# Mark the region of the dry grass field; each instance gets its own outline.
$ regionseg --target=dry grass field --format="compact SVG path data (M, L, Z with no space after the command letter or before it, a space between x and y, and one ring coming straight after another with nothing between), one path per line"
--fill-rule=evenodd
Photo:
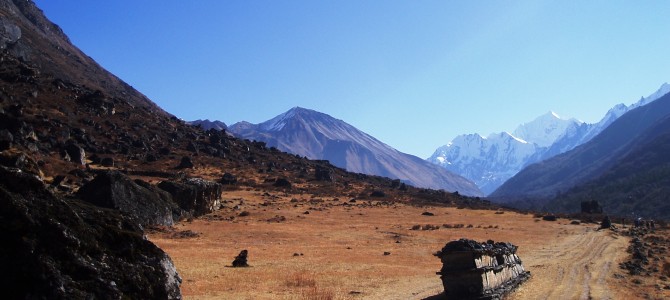
M183 280L182 291L186 299L424 299L440 294L443 289L437 272L441 268L440 260L432 255L448 242L463 237L480 241L489 240L510 242L520 247L518 253L533 276L508 298L515 299L631 299L645 297L656 299L670 298L668 291L654 286L653 279L633 285L618 264L628 256L629 238L608 230L597 231L597 224L570 224L570 220L543 221L533 216L506 211L472 210L433 206L421 207L378 200L357 200L353 202L345 197L316 197L306 194L291 194L247 189L224 192L224 207L217 212L177 225L173 228L151 233L148 237L172 257ZM232 259L243 249L249 250L249 268L231 268ZM177 237L186 230L197 233L197 237ZM434 225L434 230L411 229L417 225ZM422 215L429 211L433 216Z

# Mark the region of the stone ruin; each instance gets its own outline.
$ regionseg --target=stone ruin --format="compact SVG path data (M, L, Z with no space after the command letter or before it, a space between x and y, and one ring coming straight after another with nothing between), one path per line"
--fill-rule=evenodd
M441 259L443 266L437 274L441 276L445 292L445 296L449 299L500 299L530 277L530 272L525 270L520 259L516 254L517 246L507 243L489 241L482 243L466 239L462 239L448 243L435 255Z

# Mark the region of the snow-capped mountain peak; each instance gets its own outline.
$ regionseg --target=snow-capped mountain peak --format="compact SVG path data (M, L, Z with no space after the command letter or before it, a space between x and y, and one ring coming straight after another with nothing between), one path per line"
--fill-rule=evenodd
M512 135L530 143L534 143L541 147L548 147L563 135L566 129L573 124L580 124L581 122L573 118L571 119L563 119L556 113L550 110L549 112L536 118L532 121L518 126L512 134Z
M639 101L631 105L628 109L629 110L645 105L656 100L661 97L670 92L670 84L667 83L663 83L659 88L658 90L646 97L642 97Z
M442 166L475 182L484 193L490 193L506 180L528 165L570 150L592 139L618 118L629 111L652 102L670 92L670 84L664 83L659 89L647 97L643 97L635 103L628 106L624 104L617 104L609 110L599 123L589 124L573 118L567 119L560 117L557 113L550 111L529 122L522 124L512 133L503 132L491 134L485 138L477 134L463 135L456 137L449 143L437 149L428 160Z

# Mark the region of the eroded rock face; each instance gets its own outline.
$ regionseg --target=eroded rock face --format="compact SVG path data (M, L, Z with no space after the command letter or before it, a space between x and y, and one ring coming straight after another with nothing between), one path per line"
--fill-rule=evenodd
M435 255L441 259L443 266L440 273L446 296L456 299L498 299L515 288L530 276L530 272L525 270L520 259L516 254L517 247L509 243L496 243L492 240L482 243L466 239L462 239L448 243Z
M0 230L3 242L0 251L0 290L7 299L181 299L180 287L181 280L170 258L161 250L143 237L143 233L137 223L113 210L96 207L77 200L63 200L49 192L37 176L15 169L0 167Z
M151 225L156 224L160 225L171 226L181 217L182 211L173 201L171 195L160 189L156 188L145 182L139 181L134 181L125 175L117 171L107 171L99 174L90 182L81 187L77 194L83 200L101 207L115 209L119 210L135 218L143 225Z
M213 212L220 207L220 202L222 189L221 184L198 178L190 178L180 182L164 181L158 184L159 188L164 190L170 194L177 205L182 209L196 216L198 216Z
M21 37L21 32L20 28L9 20L4 18L0 17L0 50L4 50L9 46L17 42Z

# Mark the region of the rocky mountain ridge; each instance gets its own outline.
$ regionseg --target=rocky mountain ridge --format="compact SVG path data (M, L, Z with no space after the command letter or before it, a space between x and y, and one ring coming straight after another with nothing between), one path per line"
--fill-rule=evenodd
M262 141L272 147L312 159L322 159L330 161L334 165L352 172L383 176L398 179L409 184L420 187L456 191L465 195L480 196L481 194L474 184L459 176L432 165L417 157L400 152L341 120L332 117L326 114L307 109L296 107L265 122L258 124L251 124L247 122L242 122L231 125L228 131L241 138Z

